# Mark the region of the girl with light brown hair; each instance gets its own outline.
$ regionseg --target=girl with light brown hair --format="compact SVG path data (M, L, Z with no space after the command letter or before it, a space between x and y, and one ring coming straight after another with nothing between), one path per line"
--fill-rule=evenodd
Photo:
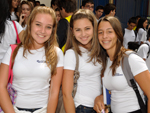
M93 108L94 106L94 101L95 97L101 94L101 81L100 72L101 66L100 59L98 55L99 53L99 49L100 49L97 37L97 22L95 16L92 11L91 11L87 9L79 9L72 15L70 23L70 27L68 33L67 41L65 51L64 70L62 84L63 97L66 113L82 113L81 111L85 111L84 113L96 113ZM74 98L74 100L72 96L73 85L74 73L75 68L77 61L76 63L75 51L78 55L79 59L79 70L80 76L78 80L77 81L77 91Z

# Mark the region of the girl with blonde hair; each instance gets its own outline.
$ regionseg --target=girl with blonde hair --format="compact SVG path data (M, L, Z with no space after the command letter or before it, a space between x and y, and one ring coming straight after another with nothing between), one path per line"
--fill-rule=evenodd
M30 15L29 20L27 24L27 28L23 36L23 41L18 45L14 51L12 59L13 67L13 82L12 84L13 88L17 90L16 104L13 106L10 99L6 88L7 84L9 63L11 52L11 48L9 48L5 56L2 61L0 68L0 105L4 112L9 113L9 112L14 113L24 113L28 112L45 113L54 113L56 109L58 100L59 90L61 82L63 69L63 54L61 50L57 47L56 30L57 26L55 13L53 9L46 7L36 7ZM51 84L48 83L51 81Z

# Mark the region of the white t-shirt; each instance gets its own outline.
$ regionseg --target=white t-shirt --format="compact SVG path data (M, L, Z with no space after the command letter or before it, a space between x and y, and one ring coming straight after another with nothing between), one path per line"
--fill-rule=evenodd
M136 37L134 31L132 30L128 30L130 29L125 28L125 32L124 37L123 45L127 50L128 48L128 42L132 41L133 42L134 42Z
M80 76L78 80L77 81L77 90L76 94L74 98L75 107L78 107L80 105L88 106L89 107L93 107L94 105L94 100L97 96L101 94L101 79L100 75L101 69L101 64L97 63L95 65L91 62L88 63L89 55L88 57L89 52L85 49L86 48L80 47L80 49L82 52L82 56L78 55L79 57L79 68ZM66 51L64 62L64 69L73 70L75 70L76 63L76 59L74 51L71 49L70 49Z
M142 39L142 37L143 33L146 32L143 28L139 28L137 35L137 39L139 40L136 41L144 41L140 39Z
M147 59L147 55L149 51L149 46L146 44L142 44L139 48L137 52L137 56L138 54L141 58L146 59L146 63L149 70L150 72L150 53ZM148 43L150 46L150 42L148 41L145 42Z
M45 50L43 46L42 48L35 50L31 50L31 55L27 50L26 57L27 58L23 57L23 47L21 47L18 52L15 59L13 69L13 75L14 73L13 80L13 88L17 90L17 95L16 102L15 106L22 108L38 108L46 106L48 102L49 91L49 87L50 87L49 81L51 78L51 70L47 67L45 55ZM57 53L58 57L58 60L57 67L62 67L63 65L63 54L61 50L57 47L56 48ZM2 61L2 63L9 65L10 58L11 52L11 48L9 48Z
M103 85L109 90L111 91L111 108L113 113L125 113L135 111L139 109L140 109L136 95L132 87L129 86L120 66L116 69L116 73L113 77L112 74L112 69L109 67L112 65L112 61L108 58L107 66L104 75L104 81ZM131 71L133 74L135 76L140 73L146 70L148 70L146 65L143 59L141 59L138 55L132 54L129 57L129 64L131 68ZM143 99L144 99L144 95L141 89L139 87L139 91Z
M6 24L5 29L5 33L3 35L0 45L0 63L1 65L1 60L2 60L6 52L10 46L10 44L15 44L16 43L17 35L15 30L14 25L12 21L7 20L5 26ZM19 23L15 21L18 33L19 34L23 29Z
M17 21L18 18L17 17L15 14L15 12L11 12L11 20L16 21Z

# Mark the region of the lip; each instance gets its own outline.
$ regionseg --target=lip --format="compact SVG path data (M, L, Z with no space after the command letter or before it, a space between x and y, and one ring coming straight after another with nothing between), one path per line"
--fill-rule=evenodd
M108 40L106 40L101 42L104 44L108 44L112 41Z

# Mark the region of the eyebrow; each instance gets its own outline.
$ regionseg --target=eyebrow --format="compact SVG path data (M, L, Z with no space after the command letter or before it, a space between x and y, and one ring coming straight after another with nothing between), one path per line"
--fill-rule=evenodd
M108 28L105 30L109 30L114 28ZM99 31L103 30L101 29L97 30Z
M40 23L42 22L36 21L34 22ZM52 24L48 24L48 25L53 26Z

